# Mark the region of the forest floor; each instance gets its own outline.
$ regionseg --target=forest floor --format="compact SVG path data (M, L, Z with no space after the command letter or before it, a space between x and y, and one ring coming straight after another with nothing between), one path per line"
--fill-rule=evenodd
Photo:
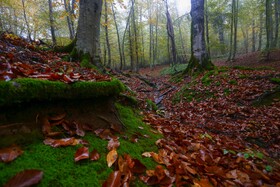
M111 71L112 75L122 81L127 87L121 98L136 97L137 103L134 107L141 115L142 121L146 123L152 130L136 121L136 127L132 127L133 122L129 121L130 127L139 131L146 130L150 136L135 134L131 137L134 144L127 142L127 137L121 135L119 139L112 135L110 131L94 131L99 138L109 138L108 148L111 152L106 152L106 142L93 138L86 137L93 145L96 141L100 143L99 150L108 154L110 166L118 159L116 166L112 167L115 171L109 175L110 169L101 174L108 177L104 184L115 186L126 185L136 176L142 183L136 183L140 186L152 185L165 186L200 186L204 187L213 186L280 186L280 88L279 51L274 51L271 56L271 61L261 61L257 52L243 56L230 64L224 61L214 62L217 67L213 70L192 77L185 75L161 75L161 70L167 66L159 66L152 70L148 68L140 70L140 74L125 72L120 73ZM81 68L78 64L61 60L66 54L35 50L33 45L28 45L19 38L7 35L0 40L1 80L7 81L23 77L61 81L67 84L71 84L76 81L93 80L101 80L108 81L110 77L99 74L95 71ZM78 179L71 182L86 180L85 174L92 171L84 164L72 164L82 169ZM10 171L13 167L17 168L17 163L5 164L0 164L1 169L0 176L10 176L3 171ZM138 161L147 157L155 162L154 168L147 169ZM119 157L116 153L116 149L121 152L126 148L140 160L133 159L129 156ZM75 153L75 161L83 158L88 150L84 148ZM40 159L33 155L35 146L24 154L30 154L30 159L20 156L30 162L33 158ZM41 143L39 152L46 149L45 154L54 151ZM156 136L157 140L154 143L159 150L153 150L148 140L154 140ZM49 139L43 143L53 146L66 142L53 142ZM104 171L105 158L103 156L102 165L98 165L99 171ZM84 129L77 126L76 132L78 136ZM73 149L60 149L72 155ZM49 174L55 173L55 169L51 169L45 179L48 180ZM60 172L58 175L62 181L66 175ZM3 150L0 150L0 159L4 160ZM59 156L58 160L66 159L65 154ZM41 177L41 173L36 173L36 180ZM56 178L52 184L61 184ZM141 148L136 148L138 139L140 143ZM60 121L64 116L55 117ZM73 158L67 158L68 163ZM52 118L52 123L57 123ZM129 113L126 109L124 113ZM70 129L66 124L66 129Z

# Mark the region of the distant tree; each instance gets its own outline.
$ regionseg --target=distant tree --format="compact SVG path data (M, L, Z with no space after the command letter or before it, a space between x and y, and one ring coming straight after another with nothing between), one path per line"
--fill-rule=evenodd
M48 0L49 8L49 13L50 27L52 39L53 46L57 45L56 44L55 28L54 27L54 18L53 13L52 0Z
M26 24L27 30L28 38L31 42L32 39L31 38L31 32L29 24L27 19L26 12L25 0L22 0L22 5L23 9L24 19Z
M273 27L272 10L272 0L266 0L266 30L267 41L266 42L266 57L267 61L269 58L271 48L272 50L273 34Z

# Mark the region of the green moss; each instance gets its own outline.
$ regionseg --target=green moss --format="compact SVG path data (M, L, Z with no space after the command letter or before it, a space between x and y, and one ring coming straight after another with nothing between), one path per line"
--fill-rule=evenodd
M192 100L201 101L205 99L214 97L214 93L208 90L203 91L199 91L195 90L189 88L189 86L184 86L180 91L175 94L172 100L173 103L177 103L181 101L182 100L189 102L194 101Z
M88 68L92 68L96 69L96 68L91 62L91 58L89 53L85 53L87 54L82 54L81 57L81 66L84 67Z
M43 144L42 139L38 139L29 144L22 145L24 152L24 154L9 164L0 163L0 186L3 186L12 176L21 171L28 169L41 169L44 173L43 179L38 186L60 186L64 187L89 186L102 186L102 184L107 178L112 171L112 169L107 167L106 156L108 153L107 147L108 141L100 139L91 133L87 133L83 139L89 141L89 149L91 152L94 148L100 153L101 157L98 161L91 161L87 160L76 163L74 161L74 155L76 151L81 145L70 147L72 146L61 148L53 148ZM120 146L117 150L118 154L122 155L126 153L130 154L133 158L137 158L149 169L154 169L157 164L153 160L152 158L142 158L141 153L148 151L152 151L157 152L157 146L155 145L155 141L163 137L159 134L153 134L150 130L151 127L143 123L140 118L136 116L131 108L125 107L119 104L116 104L121 119L127 128L124 134L119 135L120 139ZM143 135L147 134L150 138L139 137L138 143L133 143L129 141L130 137L136 133L139 133ZM146 186L137 179L132 185L139 186ZM139 125L144 128L139 129ZM126 134L128 138L124 138Z
M152 110L156 111L158 108L156 104L152 101L148 99L146 100L147 108L148 110Z
M61 43L57 43L60 45L64 45L66 43L69 43L69 44L68 45L64 46L61 47L61 46L58 47L57 45L54 49L54 51L59 52L69 53L73 54L72 53L75 48L76 43L77 39L72 40L70 43L68 42L70 41L68 40L63 39L59 42Z
M128 107L125 107L119 104L116 104L116 107L124 124L125 124L126 129L125 134L128 138L129 141L130 137L134 135L139 133L142 135L148 135L149 137L150 138L140 137L137 143L133 143L124 139L120 139L121 145L118 151L121 155L125 153L130 154L133 158L137 158L138 159L145 165L150 169L154 168L157 164L150 158L144 158L140 155L144 152L151 151L157 152L157 147L154 143L163 136L159 134L155 134L149 130L151 127L145 124L141 121L139 117L137 119L132 109Z
M271 82L278 84L280 84L280 78L271 78L271 80L270 78Z
M235 80L231 80L230 79L229 84L233 85L237 85L237 81Z
M179 72L180 72L184 71L187 67L188 64L177 64L171 67L165 68L162 70L161 70L160 74L163 75L174 75L178 73Z
M51 81L35 79L27 78L23 78L21 79L16 79L8 82L4 81L0 81L0 106L32 101L36 100L43 101L47 100L66 99L81 99L92 98L101 96L116 95L124 90L124 86L119 80L115 79L111 81L105 82L78 82L71 84L66 84L61 82L55 81Z

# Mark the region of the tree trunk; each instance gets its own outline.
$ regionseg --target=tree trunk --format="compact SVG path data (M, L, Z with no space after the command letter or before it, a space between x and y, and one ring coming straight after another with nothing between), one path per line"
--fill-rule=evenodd
M70 6L71 8L69 0L67 1L68 0L64 0L64 4L65 10L67 13L67 17L66 15L67 21L69 32L69 37L72 41L74 38L74 30L71 19L72 19L71 17L71 13Z
M126 63L125 58L125 54L124 47L125 41L125 37L128 27L130 23L130 18L132 13L132 9L134 6L134 0L132 0L131 3L132 3L129 13L127 20L126 25L123 36L122 45L122 50L123 60L124 64L123 62L124 68Z
M152 16L152 8L151 1L149 0L149 7L148 11L149 23L149 34L150 38L149 43L149 58L150 68L152 69L154 66L153 51L153 40L154 36L153 31Z
M235 5L235 0L232 0L232 5L231 9L232 7L231 16L231 24L230 39L230 47L228 60L229 62L232 58L233 48L233 43L234 27L234 11L235 13L234 9Z
M272 47L273 34L272 29L273 31L272 18L272 0L266 0L266 33L267 37L266 46L266 60L269 60L270 56L270 51Z
M78 24L77 35L76 49L80 57L82 57L82 62L85 66L86 64L90 65L90 63L91 63L99 68L102 68L101 62L99 41L100 39L100 22L102 7L102 0L80 0L80 7Z
M121 46L120 36L118 26L116 19L116 16L113 3L111 3L111 5L113 16L116 29L117 34L118 46L119 51L120 63L120 68L122 71L123 65L123 58Z
M109 38L108 23L108 7L107 0L104 0L105 10L105 31L106 39L106 43L108 54L108 63L107 65L110 69L111 65L111 51Z
M249 47L248 42L248 32L247 28L243 29L245 28L241 28L243 36L244 42L245 52L247 55Z
M252 27L252 52L255 52L256 50L256 40L255 25L255 20L253 20Z
M138 42L137 26L136 24L135 9L135 2L133 5L132 17L132 21L133 31L134 37L133 35L135 49L136 61L134 65L134 69L133 70L134 72L138 72L139 64L139 52L138 47L139 49Z
M205 43L204 14L204 0L191 0L191 6L192 4L191 11L192 22L191 27L191 41L192 53L190 61L188 66L186 70L189 74L193 71L199 71L207 69L212 69L213 65L209 59L207 52Z
M207 52L210 59L211 57L210 46L209 31L209 26L208 15L209 17L208 9L207 0L205 0L205 10L206 8L205 15L205 19L206 35L206 40Z
M258 51L261 51L262 49L262 42L263 28L263 14L261 11L260 16L260 27L259 31L260 29L259 34L259 40Z
M50 27L51 33L53 46L56 46L56 39L54 25L53 9L52 4L52 0L48 0L49 7L49 11Z
M236 3L234 5L234 34L233 49L232 60L234 60L236 55L237 47L237 34L238 18L238 14L239 0L236 0Z
M133 53L134 55L133 48L132 36L131 31L131 25L129 25L128 31L129 39L129 43L130 57L130 67L132 72L134 69L134 57Z
M280 0L274 0L275 12L275 33L273 47L276 48L278 44L279 40L278 42L279 34L279 21L280 5Z
M171 42L171 46L172 58L172 63L173 65L177 63L177 54L176 49L175 38L173 26L172 20L170 15L168 5L167 0L165 0L166 6L166 12L167 26L167 30L168 36Z
M22 0L23 11L25 23L26 23L28 38L31 42L32 39L31 38L31 33L29 25L26 14L25 4L25 0Z

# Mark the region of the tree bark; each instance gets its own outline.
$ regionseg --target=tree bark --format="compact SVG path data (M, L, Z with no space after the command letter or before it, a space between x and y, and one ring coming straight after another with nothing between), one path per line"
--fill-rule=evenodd
M136 72L138 72L139 64L139 59L138 40L137 27L136 23L135 10L135 2L133 5L132 18L133 34L134 43L135 49L136 61L134 65L133 71Z
M191 6L192 4L191 11L192 22L191 29L191 41L192 53L190 61L186 70L189 74L193 71L199 71L207 69L212 69L213 65L209 59L209 57L206 48L205 42L204 13L204 0L191 0Z
M262 42L263 28L263 12L260 13L260 19L259 17L260 21L260 27L259 31L260 29L259 34L259 40L258 51L261 51L262 49Z
M72 19L71 16L71 12L70 7L71 7L70 5L70 1L64 0L64 5L66 13L67 11L67 16L66 16L69 32L69 37L72 41L74 38L74 30L71 19Z
M273 35L273 31L272 33L273 28L272 21L272 0L266 0L266 34L267 38L266 45L266 60L269 60L270 56L270 51L272 47Z
M107 66L110 67L111 67L111 51L109 38L108 23L108 5L107 0L104 0L105 10L105 31L106 39L106 43L108 54L108 62Z
M206 41L207 51L209 58L211 58L210 45L209 30L209 23L208 19L209 17L208 9L207 0L205 0L205 10L206 8L205 15L205 24L206 30L205 28L206 32Z
M123 58L121 46L120 36L118 26L116 19L116 14L115 12L113 3L111 3L111 5L114 21L117 34L118 46L119 51L120 63L120 68L122 71L123 65Z
M277 47L279 40L278 42L279 34L279 21L280 5L280 0L274 0L274 4L275 12L274 10L275 16L275 34L274 38L273 47L275 48Z
M237 47L237 35L238 19L238 14L239 0L236 0L236 3L234 5L234 38L233 49L232 60L234 60L236 55Z
M52 39L53 46L56 46L56 39L54 25L53 9L52 4L52 0L48 0L49 8L49 13L50 27Z
M253 20L252 27L252 52L255 52L256 50L256 40L255 25L255 20Z
M172 65L173 65L177 63L177 56L175 40L174 30L172 21L169 11L167 0L165 0L166 6L166 12L167 26L167 30L168 36L171 42L172 59Z
M125 37L128 27L130 23L130 19L132 12L132 8L134 5L134 0L132 0L131 3L132 3L129 13L127 20L126 25L123 36L122 45L122 49L123 63L124 68L126 63L125 58L125 54L124 47L125 41Z
M79 55L79 56L84 55L85 59L87 55L87 60L91 63L99 68L102 68L101 62L100 51L100 23L102 7L102 0L80 0L80 7L78 24L77 35L76 49Z
M31 42L32 39L31 38L31 33L29 25L26 14L25 1L26 0L22 0L23 11L25 23L26 23L27 30L28 38Z

